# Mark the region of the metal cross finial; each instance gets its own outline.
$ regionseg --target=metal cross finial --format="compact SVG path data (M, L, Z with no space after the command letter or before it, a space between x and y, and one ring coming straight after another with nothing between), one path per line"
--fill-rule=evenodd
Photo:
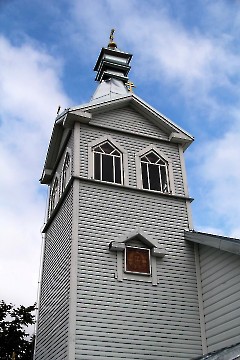
M113 49L117 48L117 45L114 41L114 37L113 35L115 31L115 29L111 29L110 35L109 37L109 41L108 48L115 50Z
M127 88L129 92L133 92L133 88L137 88L136 87L133 82L129 81L126 83Z
M113 35L115 31L115 29L111 29L110 35L109 40L110 38L110 42L113 42L114 38Z

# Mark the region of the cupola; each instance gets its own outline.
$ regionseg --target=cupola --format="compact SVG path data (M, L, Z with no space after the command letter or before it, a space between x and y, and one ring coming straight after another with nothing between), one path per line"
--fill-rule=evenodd
M100 53L95 66L94 69L97 73L95 80L101 82L108 79L113 78L120 80L122 80L125 84L128 80L128 74L130 70L130 63L132 56L131 54L120 51L117 47L117 45L114 41L113 33L114 35L114 29L112 29L110 34L108 48L102 48Z

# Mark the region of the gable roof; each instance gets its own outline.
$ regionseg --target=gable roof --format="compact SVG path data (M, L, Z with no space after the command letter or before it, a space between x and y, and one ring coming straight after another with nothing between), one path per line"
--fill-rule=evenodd
M212 247L238 255L240 255L240 239L233 238L210 234L201 232L197 232L193 230L189 231L190 230L185 230L184 232L185 240L192 241L192 242Z
M127 106L130 106L162 130L166 132L169 136L169 141L183 144L185 150L191 143L194 139L192 135L187 132L177 125L172 121L145 102L139 97L133 93L128 93L127 95L123 95L113 99L103 101L99 103L90 102L86 104L82 105L78 107L74 107L68 110L73 114L77 113L80 110L85 112L86 111L92 114L102 113Z
M75 122L89 123L92 117L92 115L109 111L129 106L139 113L168 135L168 141L181 144L185 150L191 143L194 139L191 135L177 125L141 99L133 93L130 93L113 99L100 102L101 103L94 103L90 102L80 106L70 108L58 115L55 121L49 146L46 158L42 175L40 181L45 184L50 182L53 174L53 170L60 153L61 153L61 146L63 146L62 138L65 130L69 133L73 127Z

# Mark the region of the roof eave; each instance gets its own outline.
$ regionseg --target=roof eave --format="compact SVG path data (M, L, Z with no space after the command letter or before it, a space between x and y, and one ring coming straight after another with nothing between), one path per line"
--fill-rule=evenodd
M233 238L210 234L202 232L198 232L193 230L185 230L184 232L185 240L192 241L192 242L216 248L220 250L225 251L239 255L240 255L240 239Z
M69 133L73 127L75 122L79 122L88 123L93 115L82 111L81 110L75 111L68 110L56 119L53 129L51 137L43 170L40 180L41 184L50 184L53 174L53 170L59 154L62 141L63 134L65 129L68 129Z

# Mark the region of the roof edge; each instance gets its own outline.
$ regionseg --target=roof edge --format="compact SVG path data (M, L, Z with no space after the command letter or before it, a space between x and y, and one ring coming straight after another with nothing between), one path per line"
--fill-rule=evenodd
M240 255L240 239L227 237L219 235L210 234L202 232L198 232L193 230L184 230L184 234L185 240L192 241L192 242L216 248L220 250L225 251L236 254L236 255Z

